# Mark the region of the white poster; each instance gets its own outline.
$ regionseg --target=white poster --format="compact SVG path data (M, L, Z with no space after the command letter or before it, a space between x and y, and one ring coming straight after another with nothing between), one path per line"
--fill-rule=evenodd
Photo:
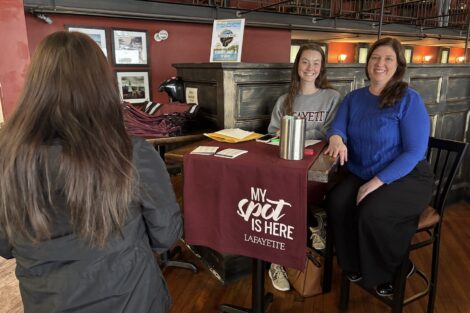
M228 19L226 20L214 20L211 47L210 62L241 62L244 27L245 19Z

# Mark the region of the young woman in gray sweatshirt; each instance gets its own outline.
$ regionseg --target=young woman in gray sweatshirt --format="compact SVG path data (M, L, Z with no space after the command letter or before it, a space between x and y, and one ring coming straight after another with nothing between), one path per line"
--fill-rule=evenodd
M306 131L305 135L305 139L315 139L326 140L326 132L334 117L339 103L340 94L331 87L327 80L326 73L326 64L325 55L321 47L315 44L302 45L296 56L292 71L292 75L288 93L281 96L277 101L273 110L270 123L268 127L268 132L279 134L281 118L285 115L292 115L305 118ZM277 264L272 264L269 271L269 275L275 288L282 291L286 291L290 289L290 285L288 281L286 272L282 266Z

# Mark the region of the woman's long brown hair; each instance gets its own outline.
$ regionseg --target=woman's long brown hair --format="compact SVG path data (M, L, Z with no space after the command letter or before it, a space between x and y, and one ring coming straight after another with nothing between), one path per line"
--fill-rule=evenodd
M96 43L85 34L61 31L52 34L45 38L38 47L32 59L23 90L15 111L0 132L0 226L11 241L19 236L35 243L50 239L55 214L67 215L75 233L93 246L104 246L114 232L119 233L123 228L133 194L134 169L132 163L132 144L123 124L122 111L117 83L105 57ZM51 143L60 143L60 153L57 159L52 160L50 155ZM53 203L57 193L66 199L64 204Z
M386 37L376 41L370 48L367 56L367 60L366 64L368 65L371 56L375 49L381 46L387 46L391 47L394 51L396 55L397 61L397 68L395 73L387 83L380 95L380 100L379 105L381 108L388 107L392 106L404 96L408 83L404 82L403 78L405 74L407 65L406 63L406 59L404 55L404 49L400 42L396 39L388 37ZM365 71L367 77L370 81L368 70L368 66L366 66Z
M326 72L326 63L325 54L323 50L319 45L311 43L312 44L306 44L301 46L296 56L295 61L292 68L291 77L288 94L284 102L283 107L283 113L290 116L293 112L293 105L295 98L298 94L300 89L300 77L298 73L298 68L301 56L304 51L309 50L318 51L321 55L321 67L320 72L318 76L315 81L315 86L320 89L332 88L327 79Z

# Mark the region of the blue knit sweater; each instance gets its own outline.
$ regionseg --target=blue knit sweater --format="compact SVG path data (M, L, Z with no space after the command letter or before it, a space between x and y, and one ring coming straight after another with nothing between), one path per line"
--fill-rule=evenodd
M421 97L415 90L408 88L403 98L392 107L380 109L378 105L379 97L370 93L368 86L351 92L345 97L327 134L327 138L335 134L342 137L348 148L348 158L347 167L354 174L367 181L376 176L383 182L388 184L410 173L420 160L424 159L430 132L430 122L425 106Z

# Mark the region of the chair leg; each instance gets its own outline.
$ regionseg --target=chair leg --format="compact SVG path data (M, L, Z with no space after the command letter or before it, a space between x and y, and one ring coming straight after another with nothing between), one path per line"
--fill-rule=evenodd
M347 312L349 300L350 282L347 276L346 272L342 271L341 278L341 283L340 302L340 312Z
M403 309L403 305L405 293L406 286L407 274L409 268L410 262L409 257L409 253L407 253L399 269L399 272L395 279L394 284L394 291L392 307L392 313L401 313Z
M437 283L438 273L438 267L439 263L438 261L439 257L440 237L440 233L441 232L437 231L438 233L434 242L433 241L432 263L431 273L431 277L429 285L428 302L427 313L433 313L434 306L435 302Z
M177 254L181 253L181 249L178 245L172 249L174 250L169 250L161 254L160 257L161 262L160 266L163 270L167 267L176 267L185 269L189 269L195 273L198 271L197 267L192 263L188 261L177 260L173 260L172 257Z

